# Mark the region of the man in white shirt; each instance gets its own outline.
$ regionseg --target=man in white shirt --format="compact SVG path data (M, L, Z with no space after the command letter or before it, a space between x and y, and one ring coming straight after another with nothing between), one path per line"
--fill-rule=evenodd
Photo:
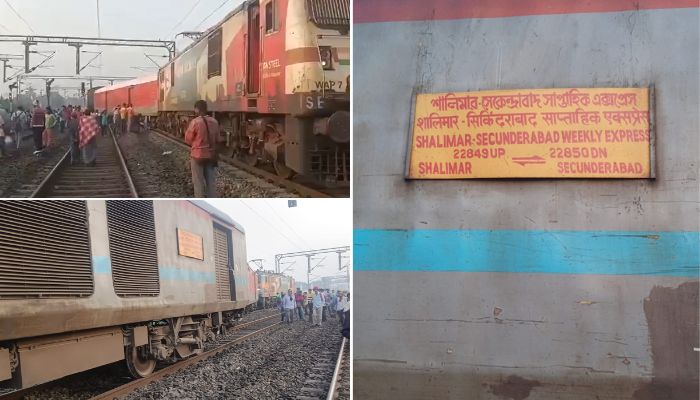
M291 324L293 320L294 311L296 307L296 302L291 289L289 289L287 294L283 298L283 307L288 324Z
M9 129L14 132L15 136L16 147L19 151L23 137L23 134L27 124L27 116L22 105L12 114L12 125ZM7 126L6 131L7 133Z

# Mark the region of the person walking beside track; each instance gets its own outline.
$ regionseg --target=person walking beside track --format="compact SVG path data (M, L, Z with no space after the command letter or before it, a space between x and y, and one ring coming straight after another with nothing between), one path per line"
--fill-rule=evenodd
M134 118L134 112L132 104L128 104L127 109L127 132L131 132L132 130L132 126Z
M330 301L329 314L330 318L335 319L336 317L336 312L338 297L334 290L332 290L330 296Z
M119 106L115 106L114 110L112 112L112 132L115 136L119 136L120 130L120 111Z
M350 293L347 293L347 299L343 309L344 317L342 328L342 334L346 339L350 340L350 306L351 308L350 299Z
M280 312L281 319L281 323L285 321L285 316L286 314L284 306L284 293L281 292L280 294L275 296L276 300L276 303L277 307Z
M12 126L12 131L14 131L16 144L16 149L19 150L21 145L21 142L23 138L23 134L27 123L27 117L25 113L24 109L21 105L13 114L11 118L13 127Z
M341 292L339 290L338 294L338 298L336 307L336 311L340 322L340 325L343 326L344 322L344 309L347 302L345 295Z
M89 109L86 109L83 115L80 119L79 142L79 146L82 151L83 159L84 164L90 166L96 166L96 138L99 131L99 127L95 118L91 113Z
M63 133L67 127L68 123L72 117L73 111L72 107L73 106L69 105L67 107L63 105L62 112L61 110L64 123L61 125L61 133Z
M283 297L283 304L286 317L288 324L290 324L293 322L294 312L296 307L296 303L294 295L291 288L289 289L287 294Z
M127 130L127 116L128 112L127 111L127 106L125 102L120 108L119 110L120 122L120 126L119 128L121 133L127 133L126 128Z
M33 133L33 137L35 148L34 155L40 155L43 151L43 138L42 136L45 129L46 118L46 114L44 110L40 105L39 101L35 100L31 118L31 128Z
M56 116L50 106L46 108L45 129L42 134L43 146L49 150L53 146L53 142L55 134L55 129L58 122Z
M298 316L300 321L304 321L304 313L303 306L304 308L305 295L302 294L301 289L297 289L297 292L295 296L295 300Z
M313 300L313 307L314 317L313 324L315 325L322 326L322 318L323 312L324 302L322 294L316 287L313 292L315 292Z
M206 197L213 198L217 196L215 179L218 162L218 158L217 149L219 141L220 130L218 122L214 118L207 116L207 105L206 101L200 100L195 103L194 108L197 115L190 123L185 134L185 142L191 146L190 154L191 158L190 166L191 164L192 181L194 189L194 196L197 198Z
M80 162L80 149L79 144L80 140L79 131L79 117L77 112L73 112L68 118L66 123L70 142L70 164L74 165Z
M323 297L323 309L322 320L323 322L327 321L329 317L330 301L330 294L327 288L325 291L322 288L321 293Z
M9 117L7 123L5 122L5 118L3 118L3 116L4 110L0 109L0 155L1 157L5 157L5 136L10 134L9 133L9 129L5 127L10 125Z
M108 132L109 118L106 108L100 115L100 121L101 133L103 137L107 136Z
M306 300L308 318L310 323L313 323L313 300L314 294L313 290L314 290L318 289L316 288L312 289L309 289L308 293L307 294L307 302Z

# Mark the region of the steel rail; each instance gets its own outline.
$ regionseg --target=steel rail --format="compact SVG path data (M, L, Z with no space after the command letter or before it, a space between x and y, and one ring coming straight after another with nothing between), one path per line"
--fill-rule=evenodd
M63 169L69 160L70 152L70 148L56 165L55 165L30 196L30 198L42 198L52 191L51 185L55 182L59 174ZM128 187L130 197L138 198L138 193L125 160L121 151L120 147L113 134L110 133L112 144L114 147L121 171Z
M117 153L118 158L126 179L130 191L131 197L135 198L139 197L137 191L125 160L121 151L121 149L114 135L110 132L111 137Z
M342 366L344 351L346 345L347 339L343 338L341 345L339 354L337 360L336 365L330 387L326 399L329 400L333 400L335 397L339 377L342 370Z
M38 187L34 190L30 196L30 198L36 198L47 189L49 183L57 172L67 160L70 154L70 148L65 154L40 183Z

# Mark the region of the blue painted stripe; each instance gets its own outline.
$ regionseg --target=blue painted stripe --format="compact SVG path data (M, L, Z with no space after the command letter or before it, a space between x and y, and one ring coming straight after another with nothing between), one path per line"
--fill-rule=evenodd
M183 281L211 283L216 283L216 278L214 272L198 271L177 267L165 266L160 266L159 268L161 280L178 281Z
M106 256L93 256L92 258L93 270L94 274L111 274L112 270L111 265L111 261L110 257Z
M627 275L651 275L689 277L698 277L700 272L700 232L578 231L492 230L371 230L355 229L354 234L354 271L437 271L578 274Z

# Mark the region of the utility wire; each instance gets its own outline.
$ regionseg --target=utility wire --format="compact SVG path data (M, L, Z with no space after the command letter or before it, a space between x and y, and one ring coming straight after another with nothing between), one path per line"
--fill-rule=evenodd
M29 23L18 13L10 3L8 0L4 0L5 4L12 10L15 15L27 25L32 33L36 33L35 32Z
M166 38L170 37L172 35L171 34L175 33L176 28L180 26L191 14L196 7L200 4L202 0L198 0L189 10L185 15L177 24L173 26L166 36Z
M247 204L241 200L241 203L249 209L264 221L286 239L289 243L298 248L298 247L302 247L292 241L292 240L280 230L260 214Z
M206 17L196 26L195 26L194 30L196 30L206 21L220 9L227 3L228 3L229 0L224 0L219 6Z
M265 203L272 211L283 223L286 227L300 239L302 243L308 247L308 249L312 247L305 241L303 237L302 237L281 217L269 203L268 200L265 200Z

